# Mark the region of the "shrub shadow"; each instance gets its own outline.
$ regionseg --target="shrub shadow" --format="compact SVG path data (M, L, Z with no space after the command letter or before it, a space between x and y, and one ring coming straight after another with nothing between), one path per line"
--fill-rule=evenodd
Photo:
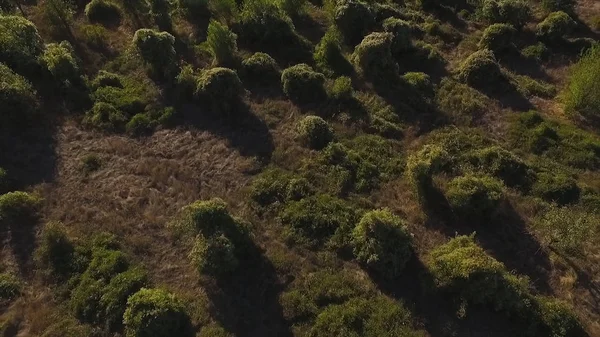
M199 105L186 104L182 106L181 112L185 124L189 125L202 130L206 130L228 140L230 145L235 148L244 156L255 156L267 163L270 159L275 147L273 139L268 127L265 122L256 116L247 105L241 104L237 107L236 116L228 119L223 116L219 116L215 113Z
M535 79L544 80L542 81L550 82L552 79L540 65L537 61L525 57L517 50L512 50L504 53L498 58L500 63L504 66L511 71L522 75L526 75Z
M529 100L521 93L517 89L509 80L509 79L505 77L496 85L483 88L475 88L487 96L498 101L503 107L521 111L527 111L533 109L533 106Z
M213 315L225 329L239 337L268 336L291 337L292 333L283 315L283 311L278 299L280 294L284 287L279 281L274 267L269 260L264 257L260 248L250 241L243 252L243 256L238 257L240 266L234 274L225 279L214 282L208 287L208 294L213 306Z

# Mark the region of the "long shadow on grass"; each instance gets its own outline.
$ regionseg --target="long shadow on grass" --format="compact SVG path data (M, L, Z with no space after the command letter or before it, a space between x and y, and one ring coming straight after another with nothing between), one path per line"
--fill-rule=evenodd
M265 122L256 116L246 104L240 104L235 110L229 118L218 114L198 105L184 105L181 110L183 117L185 123L196 128L208 131L228 140L230 145L235 148L244 156L254 156L265 162L269 161L275 148L272 136Z
M453 213L451 207L442 192L434 187L430 187L426 192L424 208L430 218L429 225L439 230L449 237L457 235L468 235L476 231L476 239L481 246L496 259L504 263L508 270L514 271L519 274L528 276L535 287L540 293L547 294L552 293L549 281L551 266L548 254L536 239L527 230L526 224L509 202L504 202L495 213L490 215L487 219L476 219L460 218Z
M264 257L260 248L250 241L242 256L238 256L239 266L236 272L227 278L214 283L208 287L208 294L214 310L213 315L225 329L240 337L270 336L289 337L293 336L283 315L283 311L278 299L283 287L277 277L275 268L268 259Z

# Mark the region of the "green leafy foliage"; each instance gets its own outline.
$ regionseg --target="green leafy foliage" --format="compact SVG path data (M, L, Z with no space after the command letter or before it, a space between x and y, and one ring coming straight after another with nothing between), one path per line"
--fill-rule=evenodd
M0 301L9 301L14 299L20 295L22 290L20 289L22 288L20 280L15 276L11 274L7 273L0 273Z
M398 70L398 66L392 55L392 42L395 36L390 33L371 33L365 37L362 41L356 48L352 56L352 60L356 67L367 77L375 81L382 81L386 79L392 78L397 75Z
M39 245L36 251L36 261L44 270L47 276L55 281L63 281L69 279L73 272L77 271L78 267L77 254L76 247L67 235L64 227L59 223L52 222L47 224L42 232Z
M433 174L438 173L441 169L448 161L448 153L442 147L435 145L425 145L422 149L408 158L406 168L406 173L408 178L421 201L424 201L428 189L431 187Z
M211 20L208 26L207 33L207 44L215 59L215 63L221 66L233 65L236 59L237 47L237 43L236 41L237 37L234 33L230 31L226 25L222 24L215 20Z
M520 30L532 17L532 11L527 2L522 0L484 0L480 9L480 16L485 20L491 23L504 23L509 24Z
M564 174L549 172L542 172L537 174L537 179L532 188L532 194L540 197L548 201L555 202L562 205L575 202L579 199L581 192L579 187L574 179Z
M235 270L238 266L239 262L235 253L235 248L232 242L224 235L217 235L206 238L199 236L196 238L195 243L190 253L190 258L200 274L218 277L226 276Z
M295 176L282 170L273 169L269 169L260 174L252 183L250 194L251 199L260 207L267 207L273 205L277 206L285 203L290 200L299 200L312 194L312 187L307 179Z
M93 0L87 4L85 8L85 14L90 22L95 22L106 23L119 22L121 18L122 14L122 10L116 3L109 0Z
M42 199L35 195L20 191L16 191L0 195L0 224L7 226L13 226L17 224L21 226L26 225L37 218L37 213L41 205Z
M30 122L34 122L34 118L37 112L38 102L35 91L30 83L23 77L15 73L5 65L0 62L0 78L2 78L2 82L0 82L0 105L4 108L0 112L0 125L4 125L9 127L24 126Z
M262 0L249 0L244 2L240 19L239 36L249 43L259 44L271 47L280 45L284 45L290 47L296 47L301 44L300 39L296 34L291 20L279 6L274 1Z
M144 61L151 65L151 66L156 73L167 75L171 73L176 63L175 59L176 53L174 46L175 42L174 36L167 32L160 32L150 29L138 29L133 38L133 42Z
M182 302L172 294L164 290L158 289L148 289L144 288L134 294L128 299L127 306L124 316L125 336L130 337L167 337L175 335L183 337L191 337L193 334L189 317Z
M572 68L568 84L564 95L565 99L565 110L571 114L578 113L596 123L600 118L600 46L596 45L589 49Z
M244 76L255 82L265 84L279 81L281 74L277 63L270 55L261 52L257 52L242 62L242 66L244 71Z
M114 132L122 130L127 122L126 118L122 112L111 104L103 102L96 102L90 111L87 112L83 122L87 125L101 130Z
M233 117L241 101L241 97L244 92L243 84L234 70L219 67L210 69L203 71L198 80L196 91L196 96L207 103L215 113L223 115L226 117Z
M65 41L58 44L52 43L47 45L45 50L40 59L54 77L61 83L66 86L69 86L78 84L80 80L80 70L73 48L69 42Z
M334 12L334 21L337 28L341 33L346 43L350 46L354 46L362 40L365 35L371 30L375 22L373 13L366 3L356 0L335 1L336 5Z
M124 272L115 275L105 287L99 301L100 308L102 308L100 314L103 318L106 328L110 331L117 331L122 327L124 314L128 298L142 288L148 284L147 275L141 268L132 268Z
M479 47L483 49L487 49L491 50L495 53L502 52L513 47L513 40L516 33L516 29L510 25L504 24L493 24L486 28L481 39L479 43Z
M155 123L147 114L140 113L133 116L129 122L127 122L126 127L127 132L135 136L140 136L148 134L154 129Z
M485 95L465 84L447 78L443 78L436 93L436 102L441 111L448 116L457 124L469 125L475 120L479 118L489 109L487 104L489 100Z
M551 13L541 22L537 25L536 30L536 35L542 40L550 42L559 41L564 37L572 32L572 31L576 25L575 21L566 13L561 11Z
M304 13L305 7L308 1L304 0L279 0L278 6L290 17L293 18L297 18L302 14Z
M323 148L333 140L334 136L333 130L327 122L320 117L316 116L306 116L297 124L297 134L300 140L310 148L319 150Z
M42 54L43 48L43 43L36 27L33 23L20 16L0 15L0 62L5 64L18 72L26 74L31 74L38 64L38 57Z
M391 49L394 54L402 53L408 51L412 47L411 34L414 29L410 22L400 19L392 17L387 19L383 23L383 27L385 31L393 34L392 43Z
M349 235L357 220L357 211L348 203L340 199L327 195L315 195L287 204L281 216L281 222L287 227L291 239L294 241L307 244L311 246L319 246L324 244L328 244L334 248L341 248L347 245L349 241Z
M490 50L480 50L469 56L462 64L458 70L458 76L460 80L475 88L488 88L496 86L505 78L493 54Z
M100 70L96 77L92 82L92 88L97 89L103 87L107 87L124 88L123 79L120 75L106 71Z
M551 206L549 210L540 215L538 219L534 222L534 228L540 233L544 243L564 252L574 254L583 253L586 243L590 242L590 238L594 238L599 229L597 216L574 207L563 207Z
M227 209L227 204L220 197L207 200L200 200L184 207L178 216L171 225L176 229L186 232L199 233L206 237L212 236L222 232L230 234L236 231L238 225Z
M352 242L354 249L354 254L359 262L369 268L383 275L388 278L393 279L401 274L407 262L412 257L412 238L403 220L386 209L372 211L365 213L352 232Z
M434 94L434 86L431 80L430 76L422 72L406 72L402 77L404 81L412 86L416 91L420 92L423 96L428 97L432 97Z
M524 161L511 152L498 146L492 146L472 151L467 155L468 161L477 171L484 172L501 180L509 187L517 187L527 191L531 184L534 177L533 171Z
M316 102L325 99L326 95L324 84L324 75L315 71L309 66L306 64L299 64L288 68L283 71L281 77L281 81L284 93L294 102L302 104L310 102Z
M480 177L469 175L454 178L449 184L446 194L449 203L455 212L464 217L475 219L479 219L487 217L491 215L499 204L503 197L503 183L491 177Z
M313 57L318 69L329 76L336 74L338 75L350 73L351 67L348 61L343 54L342 50L340 33L334 29L329 29L325 34L317 45Z

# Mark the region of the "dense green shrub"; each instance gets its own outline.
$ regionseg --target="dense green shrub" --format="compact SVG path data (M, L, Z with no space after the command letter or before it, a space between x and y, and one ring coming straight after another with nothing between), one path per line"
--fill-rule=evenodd
M561 205L567 204L575 202L579 199L581 191L575 180L567 175L550 172L542 172L537 174L537 179L533 185L532 189L532 193L548 201L555 202Z
M284 93L294 102L303 104L313 102L318 102L324 99L326 96L324 85L324 75L315 71L309 66L305 64L298 64L283 70L281 77L281 81Z
M401 274L406 264L412 255L412 238L403 220L386 209L376 210L365 213L355 228L352 233L352 242L354 249L354 254L359 262L369 268L383 275L388 278L393 279Z
M105 287L99 300L99 304L101 309L100 316L106 328L110 331L117 331L122 327L123 321L123 317L126 307L128 298L139 290L147 285L148 281L146 273L139 268L131 268L125 272L115 275Z
M64 315L64 317L58 316L53 320L50 326L49 326L42 332L41 337L83 337L92 335L92 328L87 325L81 324L78 320L73 317L69 315Z
M59 223L51 223L47 224L42 232L36 254L36 262L44 269L46 274L57 281L67 279L73 271L77 269L76 252L75 246L68 237L63 226Z
M194 266L195 266L200 274L218 277L223 277L235 271L239 263L236 257L234 244L224 235L213 236L206 238L199 235L196 239L193 249L190 253L190 257Z
M561 40L564 36L569 34L573 30L576 25L575 21L565 12L560 11L551 13L541 22L537 25L536 30L536 35L541 39L545 41L551 42Z
M437 287L443 291L457 296L471 304L486 304L491 305L497 310L504 310L510 312L521 309L525 305L523 298L528 289L527 280L508 273L504 265L490 256L474 242L473 236L457 236L447 243L432 250L428 258L428 266Z
M263 83L268 83L278 81L281 74L277 63L270 55L261 52L257 52L242 62L244 72L244 76L256 82Z
M316 116L306 116L297 124L297 134L301 141L309 147L318 150L323 148L333 140L334 135L331 126L324 120L320 117Z
M144 135L151 133L155 125L155 121L151 120L151 119L147 114L141 113L133 116L129 122L128 121L125 127L127 132L135 136L139 136Z
M13 275L8 273L0 273L0 301L8 301L13 299L19 296L21 292L21 283L19 279Z
M458 71L458 76L460 80L475 88L488 88L496 86L505 78L493 54L490 50L481 50L472 54L463 62Z
M290 238L294 241L314 246L321 245L327 243L334 248L340 248L349 243L349 235L357 220L357 212L353 207L342 200L328 195L317 195L305 198L299 201L291 202L287 204L280 218L282 223L287 226Z
M532 17L532 11L527 2L522 0L483 0L479 15L485 20L491 23L504 23L509 24L520 30Z
M79 30L82 42L83 42L93 49L100 51L106 50L108 45L107 43L109 38L108 35L108 30L103 26L99 24L87 24L79 27Z
M207 40L206 42L215 60L215 64L222 66L232 66L235 62L237 50L237 43L236 41L237 37L234 33L230 31L226 25L222 24L212 19L209 23L207 30Z
M411 313L399 303L387 298L383 296L378 296L371 299L356 298L342 304L329 306L317 316L315 323L311 328L307 336L314 337L328 337L332 336L361 337L390 337L394 336L413 337L421 337L425 335L422 331L412 330Z
M20 16L0 15L0 29L3 33L0 36L0 63L4 63L16 71L25 74L31 74L35 70L38 63L38 57L42 54L43 48L43 43L36 27L33 23Z
M141 95L144 95L144 87L138 87L129 83L124 83L126 87L122 88L114 86L103 86L98 88L93 92L92 97L95 103L99 103L101 102L110 104L120 111L125 116L129 117L145 111L146 105L146 99Z
M578 113L591 120L597 122L600 118L600 46L594 46L588 50L572 68L567 88L564 95L565 99L565 110L570 113Z
M371 33L363 39L361 43L356 47L352 56L353 63L363 74L372 80L384 80L397 76L398 70L398 66L392 55L392 42L395 36L390 33Z
M340 41L339 32L333 29L329 29L325 34L317 45L313 57L317 67L319 70L328 75L341 74L346 74L351 71L351 67L342 52L342 49Z
M106 23L119 22L121 18L122 14L122 10L116 3L109 0L93 0L87 4L85 8L85 14L90 22L97 22Z
M125 337L168 337L173 336L190 337L194 335L191 329L190 319L182 302L173 295L164 290L143 288L128 299L127 304L127 308L124 315Z
M207 237L213 236L214 234L222 232L229 232L234 221L227 209L227 203L219 198L215 198L208 200L199 200L183 208L180 215L172 225L185 231L190 231L194 233L199 233Z
M298 178L284 171L276 169L269 169L260 174L260 176L252 182L250 194L251 199L258 205L262 207L273 205L280 205L290 200L297 201L312 194L312 187L306 178Z
M9 225L12 226L16 225L23 226L28 224L28 222L37 218L37 213L41 204L42 200L40 197L25 192L17 191L0 195L0 223L5 226Z
M468 162L473 166L475 170L481 171L491 175L503 181L508 187L518 187L527 190L531 184L534 177L532 171L525 162L511 152L503 148L496 146L471 151L467 156Z
M530 316L533 320L529 324L531 325L529 329L532 335L541 336L564 337L585 337L587 335L573 310L563 302L554 298L537 296L534 299L535 310Z
M431 187L433 174L438 173L448 160L448 154L442 147L434 145L425 145L422 149L408 158L406 168L406 173L411 184L421 200L423 202L428 189Z
M37 112L38 103L35 91L30 83L23 77L15 73L5 65L0 62L0 78L2 78L2 83L0 86L0 106L4 107L0 113L0 124L8 127L23 126L33 121L34 114Z
M577 1L573 0L542 0L541 3L543 7L547 10L552 12L555 11L563 11L571 13L574 11L574 7Z
M182 66L180 71L175 79L177 94L181 101L188 101L193 99L197 86L197 77L196 72L192 66L188 64Z
M457 124L469 125L474 120L482 116L488 109L488 98L483 94L467 85L453 80L449 78L444 78L440 84L436 94L436 102L441 111L448 116Z
M350 103L353 99L353 90L352 81L350 77L344 76L339 77L335 79L335 80L329 91L329 96L337 102L340 103Z
M408 51L412 46L411 35L413 28L412 24L407 21L400 19L392 17L387 19L383 23L383 27L385 31L393 34L392 45L391 47L392 51L395 55L404 52Z
M64 85L68 86L77 84L80 80L80 70L73 48L69 42L65 41L58 44L52 43L47 45L45 50L40 59L54 77L56 79Z
M172 71L176 63L175 57L176 53L174 46L175 40L174 36L167 32L160 32L150 29L138 29L133 38L133 42L143 60L152 66L155 71L167 75Z
M294 27L291 20L276 3L275 1L261 0L249 0L244 1L241 14L239 30L238 32L241 39L251 44L257 44L272 47L277 47L281 45L290 47L300 43L300 39L294 31Z
M77 319L85 323L94 324L100 323L100 316L101 310L99 302L100 302L105 281L100 279L94 279L84 274L76 288L71 293L69 304L74 315Z
M516 32L515 28L510 25L504 24L493 24L486 28L479 43L479 47L483 49L488 49L496 53L504 51L513 47L513 42L514 36Z
M334 16L334 21L336 26L341 33L346 43L350 46L354 46L362 40L364 36L368 33L375 24L374 15L366 3L358 0L345 0L341 1L337 1Z
M208 103L215 113L222 114L226 117L232 117L236 109L235 108L239 106L244 90L242 83L235 71L227 68L221 68L217 67L203 71L199 78L197 83L196 96Z
M458 215L476 220L491 216L503 197L503 183L491 177L481 176L481 177L470 175L454 178L449 184L446 196L451 207Z
M432 82L430 76L422 72L407 72L402 76L403 80L409 84L424 96L427 97L432 97L434 94L434 87Z
M124 88L122 76L117 74L102 70L101 69L92 83L92 88L97 89L101 87L107 87Z
M85 125L105 131L119 131L123 129L127 121L127 120L123 113L112 105L104 102L98 102L87 112L83 121Z
M547 46L541 42L536 43L538 44L531 45L524 48L521 51L521 55L528 59L540 62L547 60L550 52Z

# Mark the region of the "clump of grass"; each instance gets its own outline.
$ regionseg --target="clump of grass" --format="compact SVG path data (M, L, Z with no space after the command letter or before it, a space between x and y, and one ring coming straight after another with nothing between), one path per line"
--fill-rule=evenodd
M102 165L102 161L100 157L96 154L89 154L81 158L82 169L84 173L89 173L94 172L100 169Z
M564 91L565 109L567 112L572 114L577 113L597 123L600 118L600 46L596 45L589 49L573 67L572 67L568 84L565 93Z

